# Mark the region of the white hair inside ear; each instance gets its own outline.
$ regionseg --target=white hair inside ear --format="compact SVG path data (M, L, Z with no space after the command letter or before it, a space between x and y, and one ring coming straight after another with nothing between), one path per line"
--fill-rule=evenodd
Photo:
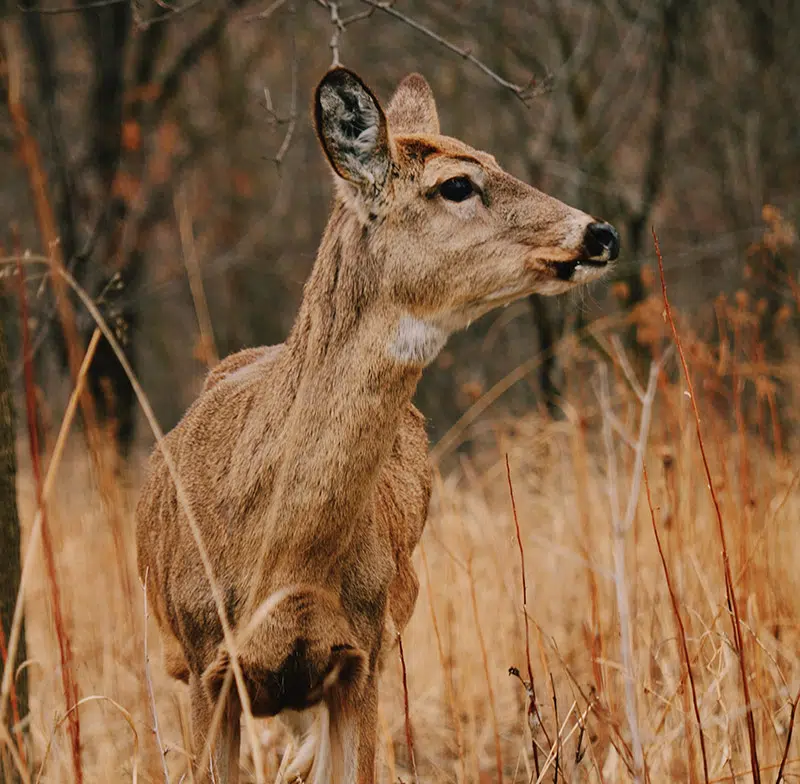
M355 75L344 69L335 69L329 73L318 88L316 117L317 129L331 164L338 175L358 187L373 190L380 189L386 181L391 161L388 130L385 116L375 97Z

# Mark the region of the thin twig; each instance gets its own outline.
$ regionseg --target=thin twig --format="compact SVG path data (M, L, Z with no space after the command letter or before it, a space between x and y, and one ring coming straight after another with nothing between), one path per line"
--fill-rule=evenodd
M583 731L585 724L586 717L593 708L593 704L588 704L583 713L578 715L575 723L566 735L563 734L572 713L578 705L574 701L560 727L556 726L557 737L556 742L552 745L549 753L543 765L541 774L535 780L535 784L542 784L545 775L550 767L554 762L557 752L557 743L563 744L568 741L577 730Z
M632 389L641 403L643 402L645 394L644 390L635 375L621 341L618 335L614 334L610 338L611 343L622 370Z
M784 778L784 770L787 760L790 748L797 709L800 702L800 688L792 704L786 741L780 765L775 784L781 784Z
M291 35L291 99L287 130L281 145L274 159L275 164L280 166L289 147L296 127L298 112L298 58L296 38L296 7L292 1L289 5L289 12L292 16Z
M609 410L604 414L609 417L609 422L613 429L619 437L629 448L635 452L636 446L636 442L630 435L625 427L613 411Z
M408 751L415 783L419 784L419 778L415 759L412 728L410 718L409 698L407 678L407 672L401 635L398 633L397 637L402 674L402 680L404 699L405 727L406 739Z
M560 764L561 752L561 734L559 731L556 740L556 748L555 767L553 784L558 784L558 776ZM557 695L553 676L551 671L550 677L554 712L554 719L556 728L558 729L559 723L558 708Z
M470 595L480 650L482 657L493 724L497 773L498 784L503 784L503 764L495 697L490 674L487 648L480 621L478 609L474 578L472 568L472 559L470 555L467 565L467 569L470 586Z
M359 13L355 13L348 17L342 20L342 24L346 29L350 24L370 18L374 13L376 9L371 7L369 10Z
M36 784L40 782L49 756L55 734L59 727L80 707L90 702L101 701L107 702L117 709L128 724L133 734L134 746L132 757L132 784L137 784L138 780L139 739L133 718L127 710L114 700L104 695L92 695L83 698L74 705L57 721L49 738L36 780Z
M465 757L462 727L455 701L455 691L453 683L452 666L448 666L446 659L434 603L433 589L425 546L420 542L420 550L426 581L429 606L439 659L445 678L445 689L456 738L456 749L461 769L461 781L466 781L466 761Z
M71 705L78 701L78 687L75 679L71 643L65 621L60 586L58 581L54 547L43 495L43 480L41 470L41 458L39 445L37 407L33 365L30 346L29 318L25 272L22 262L17 262L24 371L24 382L29 448L37 502L42 518L41 529L42 543L59 655L62 686L65 704L69 717L68 725L74 775L77 784L82 782L80 722L78 714L70 712ZM96 330L90 348L95 351L100 335Z
M474 65L500 85L514 93L521 101L526 102L531 98L546 93L550 88L549 79L540 84L533 80L526 86L518 85L503 78L482 61L473 55L469 49L459 47L441 36L416 20L397 10L390 3L377 0L362 0L360 1L395 18L427 36L452 52ZM328 5L333 5L329 0Z
M10 700L12 715L12 728L14 732L17 750L21 765L20 772L27 771L27 760L24 741L22 733L17 694L14 679L12 679L10 693ZM7 660L7 653L5 636L1 623L0 626L0 664L5 668ZM1 723L0 726L5 727Z
M197 770L202 771L208 769L212 777L213 784L215 772L212 757L212 748L222 724L223 715L228 708L228 702L233 681L233 672L230 667L226 672L223 681L215 706L203 750L197 762Z
M537 778L540 774L538 752L534 737L535 725L544 728L538 709L531 661L529 624L527 608L527 583L524 550L518 518L510 470L509 455L505 453L505 458L507 478L517 541L520 555L522 587L523 609L525 636L526 662L528 679L528 684L523 683L529 691L528 720L531 731L532 751L535 771Z
M214 575L209 555L201 534L186 491L171 453L167 447L165 437L155 417L153 410L117 340L89 296L65 270L58 270L78 296L105 336L128 378L152 430L176 490L176 494L195 542L219 619L240 699L251 747L257 784L263 784L263 765L261 748L254 721L250 700L239 659L236 641L228 618L222 593L218 582Z
M285 4L286 0L274 0L265 10L251 15L245 16L242 21L254 21L258 20L263 21L270 18L271 16Z
M173 9L168 12L152 17L148 19L139 21L137 25L138 30L143 31L155 24L169 20L195 8L205 0L190 0L182 6Z
M709 776L707 756L701 716L699 708L695 684L687 642L685 629L671 577L663 550L654 512L647 472L645 467L644 472L644 480L647 500L658 550L664 571L666 583L679 633L686 671L690 686L693 705L699 736L705 783L709 784Z
M745 654L741 633L740 616L732 575L722 514L705 449L700 422L700 416L693 385L679 335L673 318L666 287L663 264L663 259L654 227L652 233L658 264L665 311L679 355L690 398L703 465L709 490L715 511L721 545L727 598L733 617L733 633L735 649L738 655L743 694L745 701L746 717L752 772L754 784L760 784L761 778L758 761L756 732L750 695Z
M8 727L3 723L0 722L0 748L7 748L12 761L23 784L30 784L31 781L27 766L27 761L22 758L19 751L10 735ZM5 762L4 758L0 757L0 762Z
M142 585L143 595L144 628L143 633L144 665L145 676L153 723L153 731L157 744L162 764L163 771L166 784L170 783L164 747L160 732L154 691L150 669L148 643L148 622L149 618L147 586L149 574L149 567L147 567Z
M585 750L583 747L583 742L585 734L585 724L582 720L580 723L580 731L576 745L576 749L575 753L574 762L576 766L581 763L585 755Z
M345 30L345 27L339 15L339 4L334 0L328 0L327 5L333 30L329 45L332 55L331 67L337 67L341 65L339 46L340 39Z
M40 6L28 7L18 4L17 8L24 13L36 13L44 15L54 15L74 13L79 13L86 10L121 4L130 2L130 0L94 0L90 2L76 5L52 8L45 8Z
M219 358L208 304L196 251L192 221L184 188L178 188L174 198L174 208L178 224L179 234L184 262L197 317L200 334L200 345L203 363L210 369L219 362Z

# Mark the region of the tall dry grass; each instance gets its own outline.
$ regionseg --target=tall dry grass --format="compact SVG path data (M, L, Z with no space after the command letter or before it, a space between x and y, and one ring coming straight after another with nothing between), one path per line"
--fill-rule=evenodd
M558 422L537 414L509 421L490 410L471 424L455 427L435 454L441 460L466 438L473 448L454 468L438 476L431 515L416 561L422 584L416 612L403 637L405 673L396 654L383 676L380 717L381 782L412 781L411 751L420 782L485 782L764 781L800 778L800 732L791 733L800 684L800 449L796 436L797 352L771 363L762 347L763 306L745 291L690 320L675 316L695 395L692 400L663 313L665 306L656 291L630 318L643 354L634 360L615 339L620 323L600 322L579 340L571 337L559 349L567 360L564 417ZM80 707L81 768L85 782L156 781L180 781L187 771L188 698L183 688L165 678L155 626L144 621L144 595L132 597L124 575L135 575L132 510L144 454L135 455L130 473L117 480L115 518L128 522L121 532L111 525L101 463L75 438L62 461L50 497L48 520ZM24 718L30 781L75 782L73 748L65 719L59 651L44 560L40 552L25 596L31 687L30 714ZM253 759L261 758L263 781L277 781L291 742L277 722L259 721L259 755L244 745L244 781L256 780ZM36 512L37 487L24 459L19 486L22 516L28 535ZM701 453L693 402L697 406L710 483ZM725 538L731 576L727 587L720 531ZM735 593L737 620L727 593ZM641 455L647 483L636 466Z

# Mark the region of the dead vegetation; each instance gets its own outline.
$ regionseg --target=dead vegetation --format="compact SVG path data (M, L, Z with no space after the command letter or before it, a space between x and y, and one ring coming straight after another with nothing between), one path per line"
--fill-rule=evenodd
M792 345L784 362L770 365L760 352L763 309L747 290L690 319L674 314L694 398L675 351L657 288L635 319L656 371L637 370L614 336L619 325L610 320L563 344L568 390L561 421L534 414L511 420L487 413L445 439L451 449L467 437L474 441L472 455L438 479L432 515L416 558L422 584L417 610L403 637L405 673L398 657L381 684L380 729L381 781L466 782L511 781L789 781L800 774L800 747L793 727L800 683L800 591L798 587L800 476L791 394L798 382ZM133 526L125 525L123 550L116 547L85 449L73 438L49 494L48 518L80 706L80 767L84 781L179 781L187 769L188 697L164 676L152 621L146 639L142 602L131 608L121 575L134 571ZM70 782L77 780L62 692L59 645L44 561L38 548L26 592L30 714L21 720L28 737L26 780ZM254 771L251 748L243 755L244 781L278 782L292 749L277 727L265 720L257 724L262 770ZM36 487L24 448L19 489L27 552L36 509ZM120 515L128 523L138 478L135 473L119 481ZM6 766L23 757L11 738L5 737ZM639 454L647 475L636 471Z
M423 587L399 657L383 679L380 710L381 782L776 782L800 779L800 746L795 721L800 692L800 444L797 439L798 283L795 202L796 6L790 3L608 3L523 5L484 24L492 4L409 3L410 14L367 0L342 18L343 2L271 3L256 18L226 9L160 35L158 7L126 21L138 69L118 58L115 96L80 100L81 73L102 85L101 35L129 6L111 1L81 5L79 20L55 7L3 23L3 151L18 153L3 190L2 223L20 220L22 243L46 255L0 252L1 302L16 301L24 268L29 291L57 290L50 311L37 301L30 337L11 314L12 376L17 385L19 479L27 653L21 671L4 665L0 699L0 778L28 782L187 781L188 696L164 675L157 636L135 577L132 513L146 447L135 441L126 470L106 441L133 426L112 414L139 405L156 438L160 433L147 397L119 371L112 330L98 326L101 307L145 375L163 421L173 420L196 391L198 365L212 365L220 353L282 334L326 205L297 98L333 55L379 63L385 84L406 64L381 60L387 42L436 79L476 143L509 138L508 164L575 204L594 200L609 219L624 221L626 249L634 249L613 290L620 308L573 331L533 302L541 353L532 353L526 313L512 308L442 354L421 402L442 434L432 446L440 468L431 519L415 560ZM243 781L281 782L291 751L278 726L263 720L246 740ZM654 268L647 269L649 223L663 225L669 278L682 287L673 304L687 372L679 360ZM46 378L40 350L56 314L67 343L62 386ZM534 412L512 418L504 406L514 392L527 407L543 393L558 375L557 418ZM74 52L98 61L86 72L64 67ZM107 137L93 122L113 129L117 164L108 165ZM28 710L14 692L26 675L31 683ZM267 149L274 176L253 176ZM74 281L65 265L91 294L64 295ZM485 106L492 122L474 122L475 105ZM19 645L18 621L0 648ZM94 416L93 402L118 403ZM86 439L74 433L79 409ZM78 342L69 306L78 310ZM496 336L517 329L503 345Z

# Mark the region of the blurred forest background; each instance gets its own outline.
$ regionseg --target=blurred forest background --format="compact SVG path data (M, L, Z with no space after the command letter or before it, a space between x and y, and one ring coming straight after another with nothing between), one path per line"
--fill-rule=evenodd
M112 322L164 428L172 427L196 394L208 366L240 347L282 342L294 317L329 209L331 184L309 120L312 88L334 59L357 70L385 101L404 74L420 70L434 87L444 131L494 153L507 170L553 195L611 222L623 233L623 252L614 283L562 300L532 298L457 335L426 375L417 397L436 441L482 393L535 354L546 351L541 367L503 395L503 405L518 412L541 404L556 412L563 379L550 348L564 334L603 315L615 314L632 326L625 333L635 345L637 318L653 289L651 225L658 228L676 304L692 310L747 285L765 313L764 346L778 356L798 321L782 309L793 298L785 277L797 262L792 225L797 221L800 160L800 4L791 0L541 0L525 2L267 0L263 3L174 0L4 0L0 56L0 230L7 252L28 250L64 264ZM69 367L75 369L95 324L71 294L68 308L31 268L28 288L42 415L56 420L69 392ZM133 391L104 340L89 371L97 416L108 423L124 455L141 435ZM15 389L21 394L22 371L17 289L6 269L2 305Z
M800 157L800 2L796 0L261 0L0 0L0 655L21 627L24 594L25 632L0 685L0 780L12 767L60 782L133 780L140 761L147 781L181 780L187 769L187 699L163 673L150 636L135 575L132 510L152 432L110 344L97 336L91 302L113 327L164 431L176 424L217 359L244 347L281 342L291 327L330 207L332 181L312 129L309 109L314 86L334 61L355 69L385 102L405 74L419 70L434 87L443 131L494 154L508 171L556 197L617 226L623 250L609 281L561 299L534 297L488 316L451 340L419 385L417 403L428 418L437 480L430 520L416 565L423 582L415 616L404 635L410 687L392 663L382 682L381 736L389 782L415 769L403 718L414 715L423 782L531 781L548 753L538 781L762 781L797 777L800 652L798 404ZM651 227L657 230L689 370L671 359ZM247 781L281 781L285 740L270 723L259 740L267 757L263 771L246 757ZM79 411L87 439L73 438L63 460L56 434L70 431L69 399L84 356L93 357ZM533 694L507 675L527 654L529 683L538 682L540 724L533 722ZM525 543L531 604L518 601ZM631 478L624 525L618 491ZM150 736L160 714L168 748ZM518 507L508 509L513 475ZM644 463L651 480L640 494ZM72 275L86 302L65 281Z

